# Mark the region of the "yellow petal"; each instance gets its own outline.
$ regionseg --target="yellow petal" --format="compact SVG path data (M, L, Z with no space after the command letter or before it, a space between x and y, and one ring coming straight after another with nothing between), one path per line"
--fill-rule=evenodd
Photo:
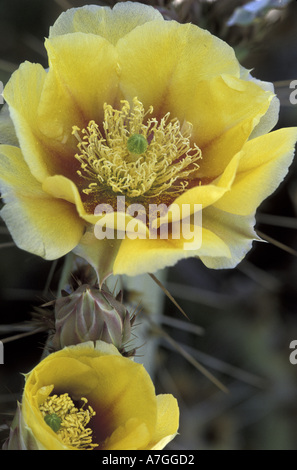
M60 393L64 388L71 396L75 400L79 399L83 396L89 395L98 385L98 380L95 372L90 363L93 359L85 360L83 355L81 361L73 357L68 357L63 355L61 356L52 356L48 362L43 364L42 367L35 370L33 375L28 379L28 383L26 386L26 393L32 393L38 398L38 392L41 387L53 384L55 393ZM35 403L39 406L41 403Z
M175 398L171 395L165 395L157 395L157 417L156 428L155 433L147 448L153 450L161 450L175 437L178 430L179 424L179 410L177 402Z
M123 240L110 239L98 240L94 235L94 229L92 228L85 233L80 242L74 249L74 253L87 261L95 270L98 276L98 281L101 286L108 276L110 276L113 272L114 266L114 262L121 244Z
M71 136L72 126L85 127L91 119L100 123L103 119L103 103L114 103L118 92L118 82L117 53L114 47L105 39L93 34L73 33L46 40L45 44L48 54L50 67L38 110L39 126L44 134L49 137L58 139L65 144L77 143Z
M145 423L141 422L136 418L130 418L125 424L117 428L107 440L101 448L103 450L141 450L145 448L150 439L151 435Z
M18 70L13 73L11 78L5 88L3 95L9 106L10 114L14 124L16 133L25 159L31 170L31 173L40 181L53 170L47 149L48 142L44 141L43 137L38 127L38 123L36 117L36 111L38 107L46 75L45 71L40 64L32 64L26 62L21 64Z
M119 356L107 356L103 358L95 358L88 361L89 363L96 372L98 382L98 386L88 394L88 398L93 407L96 412L96 419L94 423L94 431L100 442L105 441L104 448L109 449L109 439L110 437L113 448L118 448L116 441L112 436L114 431L127 423L131 419L135 419L135 425L139 426L139 423L145 423L149 435L142 434L146 441L140 445L145 446L153 432L155 427L157 410L155 393L154 388L149 376L142 365L138 364ZM121 431L117 434L119 439L123 439L123 435Z
M56 176L49 177L45 179L42 185L42 189L48 194L56 198L67 201L75 205L79 216L87 222L91 223L95 223L99 218L91 214L87 214L82 203L80 195L78 190L74 182L67 178L63 176L59 175L54 175Z
M81 8L73 8L68 10L61 15L50 30L50 37L58 36L75 32L81 32L91 34L95 34L105 38L114 45L119 39L127 34L136 27L149 21L155 20L164 21L162 16L157 9L150 6L143 5L139 3L124 2L115 4L112 10L108 7L101 7L93 5L88 5Z
M187 191L173 202L179 207L178 214L182 214L182 208L183 204L190 204L192 214L196 203L203 205L202 218L202 223L197 217L200 227L196 224L189 227L190 233L193 233L194 240L187 240L182 236L186 233L181 231L179 239L153 239L148 237L144 240L139 239L131 240L127 237L117 248L118 251L114 261L114 274L126 274L131 276L146 272L154 272L164 267L173 265L181 259L196 256L207 256L209 252L214 256L229 258L231 255L228 247L224 241L211 228L209 231L204 221L204 212L205 208L212 204L230 190L238 167L239 155L236 155L229 164L222 175L217 181L210 185L198 186ZM168 219L170 221L175 221L179 219L173 212L173 216ZM190 244L196 240L198 247L195 243ZM198 243L201 239L201 245Z
M71 251L79 242L82 236L85 223L78 216L75 206L65 201L53 198L43 191L40 184L31 174L28 167L24 161L20 149L11 146L0 146L0 187L5 203L1 214L16 244L22 249L40 256L46 259L56 259Z
M273 96L272 92L263 90L257 83L240 79L240 69L233 50L226 44L203 30L192 25L183 25L173 22L166 22L161 25L157 22L150 22L135 30L120 40L117 45L121 70L120 86L125 97L132 100L135 95L142 101L145 107L154 105L154 115L160 118L169 111L172 118L177 117L181 123L186 120L193 124L192 140L202 149L201 167L199 171L200 176L215 177L219 176L234 155L238 152L269 107ZM146 43L151 44L148 52Z
M222 175L211 183L194 187L185 192L174 201L173 205L179 206L180 210L180 214L182 214L182 204L189 204L191 207L190 213L194 213L195 204L200 204L203 209L213 204L221 198L230 190L237 172L240 159L240 155L237 153L223 171ZM176 217L171 217L170 220L176 220Z
M98 435L105 435L104 439L112 434L114 430L126 423L132 418L138 419L146 424L149 432L153 432L156 420L157 408L154 387L149 376L142 365L133 362L121 356L115 348L98 340L95 346L90 342L75 346L66 348L51 355L34 369L39 378L38 387L44 381L48 383L54 383L57 389L64 386L74 399L87 395L88 399L97 412L99 426L106 418L108 412L108 422L98 430ZM76 366L71 366L70 361L76 361ZM59 364L58 371L54 364Z
M268 109L264 116L261 118L259 123L254 129L250 137L250 138L254 138L265 134L269 132L274 128L278 121L279 114L280 108L280 101L276 95L275 95L272 100ZM274 94L275 92L273 83L262 81L252 76L249 71L241 67L241 78L252 81L262 88L263 90L268 91Z
M255 127L259 124L261 117L265 115L273 98L273 94L268 91L264 91L256 84L252 82L247 82L228 75L224 75L206 83L205 84L205 93L202 95L203 87L199 88L199 104L196 102L202 113L202 117L197 113L199 123L197 119L192 123L194 126L194 133L193 137L203 152L199 170L199 176L214 177L221 174L235 154L240 151ZM195 119L193 112L193 120Z
M201 235L202 241L202 245L197 249L189 249L188 245L189 241L182 238L178 240L156 239L158 240L148 239L138 239L134 240L126 239L122 241L114 263L114 274L125 274L132 276L149 272L155 272L160 269L176 264L179 260L195 256L199 257L210 253L214 256L221 257L230 257L230 252L228 246L214 233L204 227L204 223L202 218L202 231ZM199 231L197 237L200 239Z
M135 219L130 215L124 212L113 212L103 216L105 203L103 203L102 209L100 212L100 204L95 209L94 214L87 213L83 204L77 187L73 181L61 175L54 175L56 176L46 178L42 185L43 190L56 198L60 198L75 204L78 213L80 217L90 224L113 228L124 231L129 231L129 226L135 224ZM139 221L138 233L146 234L148 230L144 223L140 219ZM96 226L92 229L96 236ZM88 239L88 243L92 243L92 241Z
M30 167L33 175L41 182L48 176L56 174L62 174L71 178L77 177L76 171L79 167L79 163L75 160L74 156L77 151L77 141L72 134L72 126L85 127L90 119L97 119L99 123L103 117L103 105L105 101L113 102L117 93L117 85L118 77L117 72L116 53L112 45L98 36L79 33L59 37L46 41L49 57L50 68L47 74L41 66L25 63L13 74L3 93L9 106L11 114L25 159ZM96 50L96 60L94 60L94 50Z
M63 353L66 355L79 358L83 355L86 357L94 357L110 355L116 355L121 356L118 350L113 344L109 344L98 339L95 343L92 341L88 341L74 346L70 346L63 349Z
M253 213L264 199L274 192L284 178L292 161L294 154L295 145L297 138L297 128L284 128L248 141L245 145L242 150L236 178L233 183L231 190L215 203L215 206L220 209L234 214L243 215L247 215Z
M239 76L239 66L231 47L206 31L190 24L182 25L174 21L153 21L135 29L118 41L117 48L119 55L119 62L121 69L121 80L120 85L125 97L131 100L136 96L146 107L154 105L154 115L161 117L170 110L172 118L177 116L182 123L185 118L191 121L192 110L195 109L195 115L202 115L204 110L200 106L195 97L199 89L199 83L204 80L209 80L223 73L228 73Z
M60 87L52 82L52 72L47 73L40 65L24 62L12 76L5 88L4 93L24 157L32 173L38 181L42 182L46 177L55 174L76 175L76 170L79 166L74 157L77 150L75 137L70 138L73 122L67 123L67 117L70 113L75 120L75 104L68 94L62 91ZM48 102L50 114L44 113L42 107ZM65 120L65 125L61 123Z
M218 256L210 249L205 253L201 254L200 258L207 267L214 269L230 269L235 267L245 256L251 248L254 240L259 239L253 229L255 222L254 216L241 216L227 213L212 206L204 210L203 226L209 230L219 238L229 251L229 255Z

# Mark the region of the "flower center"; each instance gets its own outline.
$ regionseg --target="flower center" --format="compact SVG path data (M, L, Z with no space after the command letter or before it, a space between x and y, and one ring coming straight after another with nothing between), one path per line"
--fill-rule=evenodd
M147 118L147 114L153 114L152 106L145 112L143 105L138 99L134 97L132 106L126 101L121 101L122 107L119 111L108 104L104 104L104 119L102 132L95 121L90 121L86 129L80 129L73 125L73 133L78 142L79 153L74 156L82 164L78 174L86 183L82 190L83 194L99 193L103 191L108 191L131 198L140 197L150 198L164 194L177 195L183 192L188 183L186 180L190 174L200 168L197 162L201 157L201 151L195 143L191 148L190 138L193 126L189 123L181 125L178 119L169 119L171 113L167 113L159 122L156 118Z
M146 139L143 135L139 134L134 134L128 139L127 144L127 148L130 153L138 155L143 154L146 150L148 146L148 143Z
M98 444L92 444L92 429L86 427L95 413L91 406L85 407L88 401L86 398L82 397L81 400L84 404L78 409L74 404L67 392L66 394L49 396L40 407L40 410L45 421L56 433L67 446L75 447L79 450L90 450L98 446Z

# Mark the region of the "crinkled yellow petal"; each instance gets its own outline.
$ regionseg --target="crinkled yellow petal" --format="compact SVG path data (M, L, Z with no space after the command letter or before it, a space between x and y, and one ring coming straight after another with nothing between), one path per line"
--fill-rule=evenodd
M84 211L79 192L74 182L65 177L61 175L54 175L56 176L49 177L44 180L42 184L42 189L47 193L53 196L53 197L65 200L73 204L76 204L79 214L84 213Z
M160 269L176 264L179 260L195 256L204 256L210 254L215 257L230 257L230 252L226 243L218 236L213 232L204 227L203 217L202 220L202 233L201 235L202 243L199 249L184 249L191 242L182 238L178 240L156 239L138 239L134 240L126 239L122 241L115 259L113 269L114 274L125 274L132 276L149 272L154 272Z
M49 177L45 179L42 185L43 190L50 195L56 198L67 201L75 205L77 210L78 215L87 222L95 224L98 219L98 215L97 217L91 214L87 214L82 203L80 195L78 190L74 182L67 178L63 176L59 175L54 175L56 176Z
M199 99L196 103L199 108L196 121L193 112L194 137L196 142L202 150L202 159L199 163L199 176L212 177L220 175L224 170L234 155L239 152L262 117L267 111L273 98L273 94L268 91L265 91L256 84L252 82L247 82L231 76L224 75L205 83L205 94L200 93L203 87L199 88ZM202 117L199 116L202 111Z
M205 109L210 116L210 107L201 106L196 96L200 97L203 93L199 93L199 84L204 80L209 80L223 73L233 74L239 77L239 65L231 47L208 32L190 24L182 25L174 21L153 21L145 24L140 28L135 29L118 41L117 46L121 71L120 87L125 97L132 100L136 95L147 109L150 105L154 105L154 115L161 118L170 110L172 118L177 117L182 123L184 118L192 123L192 114L202 116ZM216 117L212 111L212 120Z
M230 269L235 267L245 256L252 247L253 241L259 238L254 231L255 220L254 215L244 216L236 215L225 212L212 206L205 209L203 213L203 226L209 230L218 237L218 239L229 249L229 255L218 256L210 249L207 253L203 253L199 256L204 264L208 267L214 269Z
M269 132L274 128L278 121L280 106L280 101L276 95L275 95L271 101L268 109L264 116L260 120L259 124L255 127L251 134L250 138L254 138ZM241 77L245 80L250 80L260 86L263 90L268 91L273 94L275 93L274 87L273 83L262 81L252 76L248 70L241 66Z
M297 140L297 128L284 128L248 141L242 149L241 156L236 177L233 183L231 190L215 203L216 207L230 213L241 215L247 215L255 212L262 201L275 191L284 178L292 161L294 154L295 144Z
M180 214L182 214L182 204L189 204L191 207L190 213L194 213L195 204L201 204L203 209L215 203L227 193L231 188L236 175L241 155L237 154L232 159L223 172L221 176L209 184L199 185L190 189L174 200L173 204L179 206L180 210ZM169 219L172 220L177 220L174 216Z
M112 10L108 7L101 7L93 5L88 5L81 8L73 8L68 10L61 15L50 30L50 37L58 36L75 32L81 32L91 34L95 34L103 37L113 44L116 44L119 39L127 34L136 27L150 21L155 20L164 21L162 16L157 9L135 2L124 2L115 4Z
M171 395L166 394L162 394L157 396L157 420L155 433L147 448L153 450L161 450L175 437L178 430L179 424L179 408L176 399Z
M0 146L0 187L5 203L1 214L16 244L23 249L47 259L56 259L71 251L79 242L82 237L85 223L78 216L75 206L59 199L55 199L44 192L39 182L32 176L19 148L10 146Z

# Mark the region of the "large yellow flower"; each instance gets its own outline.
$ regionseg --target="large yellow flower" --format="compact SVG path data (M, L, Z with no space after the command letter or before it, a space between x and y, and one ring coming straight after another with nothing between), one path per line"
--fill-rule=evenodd
M129 275L155 271L190 256L198 256L209 268L233 268L247 253L256 237L254 230L255 212L260 203L276 189L286 174L293 157L297 133L296 127L269 132L277 123L279 103L270 84L255 80L239 64L232 49L227 44L195 25L166 21L155 8L135 3L117 3L113 9L91 6L70 10L62 14L52 28L45 44L49 59L49 70L45 70L38 64L24 63L13 75L4 92L17 138L13 136L12 128L4 116L0 129L1 143L0 178L5 205L1 214L19 247L48 259L58 258L72 250L103 270L111 268L115 274L125 273ZM196 205L202 204L202 243L185 250L186 236L174 237L148 236L148 225L145 218L142 224L143 238L97 239L93 229L100 216L93 213L98 204L108 204L114 210L120 211L116 203L118 196L125 197L124 210L133 204L141 204L147 214L152 204L175 205L178 209L187 204L194 224ZM117 224L132 222L131 214L124 214L124 219L117 219ZM172 222L179 220L181 212L172 214Z
M92 342L83 343L77 346L68 347L50 355L36 366L27 376L21 405L14 428L11 432L10 440L4 447L10 450L20 449L35 450L98 450L161 450L176 436L179 424L179 412L177 402L172 395L155 395L155 390L151 380L143 366L121 356L115 347L97 340L95 347Z

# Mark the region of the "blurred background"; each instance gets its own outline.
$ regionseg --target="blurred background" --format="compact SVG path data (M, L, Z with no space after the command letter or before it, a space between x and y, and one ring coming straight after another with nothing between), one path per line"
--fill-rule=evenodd
M183 261L161 275L164 284L190 318L190 322L186 320L176 306L163 294L163 312L159 318L164 334L157 337L153 333L146 339L156 344L152 374L158 393L172 393L178 399L181 410L180 434L168 448L176 450L297 450L297 366L290 363L290 342L297 339L297 236L297 164L295 160L285 181L276 193L262 204L257 213L257 229L267 239L268 243L256 243L246 259L234 270L215 271L205 268L198 259ZM242 65L253 70L253 75L260 79L274 82L281 104L279 127L297 125L297 105L290 104L290 82L297 79L297 1L260 0L255 2L226 0L155 0L142 2L158 8L166 18L195 24L207 29L233 46ZM52 297L55 292L63 264L63 259L53 263L44 261L15 247L5 226L0 224L0 339L16 336L4 344L4 365L0 365L0 447L7 434L7 427L23 388L23 373L28 372L39 361L46 338L45 333L23 336L31 331L23 323L30 320L33 309ZM73 6L82 6L86 2L75 0L0 0L0 80L5 84L21 62L27 60L48 66L43 43L50 27L62 11ZM201 364L229 390L224 392L199 370ZM93 4L113 6L116 2L108 1L104 2L92 1Z

